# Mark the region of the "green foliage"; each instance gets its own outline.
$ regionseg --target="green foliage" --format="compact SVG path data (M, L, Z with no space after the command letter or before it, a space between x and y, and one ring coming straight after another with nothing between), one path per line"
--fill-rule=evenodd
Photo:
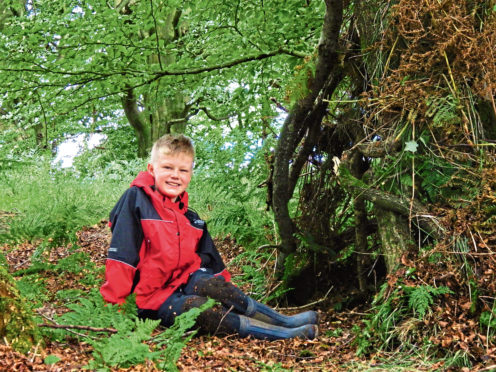
M37 274L32 275L28 275L24 276L18 280L16 282L17 287L29 307L34 308L41 307L44 302L48 300L49 296L45 283L45 280Z
M433 97L428 99L427 102L428 109L425 114L428 118L432 118L432 125L435 127L442 127L448 125L450 126L455 125L459 125L461 122L461 113L459 112L459 108L460 102L456 98L451 95L449 95L442 97Z
M436 297L445 294L453 293L449 288L442 286L436 288L428 285L412 286L407 286L402 284L403 280L400 279L394 287L390 288L387 282L383 284L379 292L375 297L373 302L372 313L363 321L364 327L356 327L357 338L355 342L357 346L357 354L367 354L373 346L382 349L391 349L399 345L398 339L401 332L400 324L407 325L409 321L415 323L416 319L421 320L428 312L434 303ZM412 272L407 272L407 276L411 276ZM403 339L402 346L407 346Z
M160 369L170 371L177 371L176 363L180 356L182 350L188 341L193 337L196 332L192 332L185 337L185 332L192 328L201 312L213 306L216 302L210 299L199 308L194 308L176 318L174 325L158 335L152 338L152 333L160 323L160 320L134 319L134 324L130 322L119 324L118 332L110 337L96 340L87 340L94 347L93 358L86 368L93 369L107 369L111 367L127 368L134 365L141 364L149 360L157 363ZM151 348L146 342L154 342Z
M493 303L492 308L489 310L484 311L480 314L479 321L479 325L481 329L481 330L488 338L493 339L496 333L496 316L495 318L496 303Z
M131 327L127 326L119 329L119 332L107 338L103 338L95 341L90 339L87 341L94 347L93 358L87 366L90 370L103 369L107 370L110 367L127 368L131 366L143 363L147 360L153 360L157 358L160 352L151 352L149 346L144 341L151 339L151 334L159 324L161 320L153 320L147 319L143 320L136 318L134 323Z
M122 329L125 330L130 329L134 324L134 320L137 316L137 310L134 301L134 296L129 296L124 305L120 306L107 304L97 289L93 289L89 294L87 298L80 298L79 303L68 304L67 307L70 311L61 315L57 322L62 324L85 325L93 327Z
M186 337L185 335L195 324L196 319L201 312L215 305L215 300L209 300L199 308L195 308L177 317L173 326L153 337L152 333L159 326L160 320L142 320L137 317L137 309L132 295L128 297L125 304L119 306L105 303L98 290L94 289L85 297L81 297L75 302L78 291L72 293L73 299L66 305L69 311L56 318L57 324L81 325L99 328L114 328L118 332L108 337L108 332L100 332L90 331L82 339L93 346L93 358L86 368L93 370L109 370L109 368L125 368L148 361L156 362L162 369L170 371L177 370L175 364L180 355L183 348L196 332L190 332ZM60 340L68 336L75 337L71 333L63 329L44 329L45 334L55 339ZM68 292L58 293L58 297L65 297Z
M2 35L0 47L4 57L0 63L0 70L10 72L1 74L2 120L8 121L13 132L11 136L29 146L36 146L34 136L26 135L27 131L41 134L43 145L49 146L53 140L59 142L68 135L77 133L106 132L128 125L120 100L131 86L137 98L144 118L166 105L168 110L174 110L174 105L183 100L190 102L190 112L180 113L189 116L196 108L197 116L210 125L213 117L237 116L243 125L262 128L262 106L269 96L278 96L279 100L284 94L270 79L283 79L291 75L293 66L301 59L295 55L310 55L317 41L325 7L322 2L303 3L298 0L288 0L283 4L273 0L261 2L252 0L240 2L232 0L183 1L148 1L119 2L94 1L90 3L38 1L30 5L29 11L2 16ZM202 68L212 69L202 74L189 73ZM210 115L204 115L200 107L207 107ZM219 68L224 64L233 62L231 68ZM270 58L264 56L268 51L276 55ZM170 120L168 111L161 120ZM104 157L114 161L108 153ZM235 62L247 58L245 63Z
M6 258L4 254L2 253L4 252L0 252L0 267L8 268L8 263Z
M86 179L78 178L72 171L52 169L47 161L42 159L39 163L8 171L4 171L0 178L0 186L4 192L0 198L0 210L16 211L16 215L9 221L9 230L0 234L0 242L19 242L26 239L31 240L42 238L54 245L63 243L75 239L75 232L84 226L91 225L106 217L124 188L122 181L102 178L96 179Z
M444 294L454 293L447 287L443 286L435 288L429 285L423 285L415 287L404 287L405 292L408 296L408 305L409 309L413 311L413 314L418 316L421 320L425 316L427 312L434 303L434 297Z
M67 272L76 274L82 272L86 268L95 269L94 264L90 261L88 253L84 252L76 252L61 259L54 267L55 271L63 272Z
M198 308L193 308L186 312L176 317L174 324L163 332L156 340L157 344L157 348L166 348L161 357L161 361L159 365L162 370L171 371L177 371L176 363L180 356L182 350L190 339L196 334L196 331L191 332L189 335L185 336L186 331L190 330L195 324L197 317L204 311L214 306L217 303L212 299L210 299Z
M61 360L58 356L50 354L44 358L44 363L48 365L56 364L57 362Z
M307 57L305 63L296 67L296 71L293 79L290 83L287 89L288 91L287 95L290 107L293 107L295 103L304 98L309 92L309 87L315 75L316 63L315 56L311 58Z

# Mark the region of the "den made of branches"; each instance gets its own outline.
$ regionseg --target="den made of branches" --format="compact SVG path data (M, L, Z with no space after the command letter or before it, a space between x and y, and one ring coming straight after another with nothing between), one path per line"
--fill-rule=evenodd
M494 349L493 339L495 218L496 74L496 14L494 1L405 1L394 2L354 1L353 6L337 1L327 1L322 34L316 51L294 73L301 85L288 87L288 96L297 97L282 128L275 154L272 177L272 204L281 235L279 265L293 270L294 284L303 282L298 298L311 287L321 291L332 283L353 282L360 292L376 291L377 278L388 276L373 303L374 313L365 326L379 344L394 349L406 341L416 344L427 338L434 348L451 348L448 354L460 352L464 358L477 360ZM487 331L488 337L478 337L469 329L477 324Z

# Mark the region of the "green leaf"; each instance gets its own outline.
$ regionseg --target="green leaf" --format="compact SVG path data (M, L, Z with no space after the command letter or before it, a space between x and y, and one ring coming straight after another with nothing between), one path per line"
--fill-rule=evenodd
M48 365L55 364L62 359L60 359L60 358L55 355L51 354L44 358L44 363Z
M410 151L408 152L416 153L417 152L418 144L416 141L409 141L405 143L405 151Z

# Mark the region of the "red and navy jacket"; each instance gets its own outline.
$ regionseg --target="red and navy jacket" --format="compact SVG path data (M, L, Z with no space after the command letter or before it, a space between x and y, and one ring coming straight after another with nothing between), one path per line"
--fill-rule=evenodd
M155 190L153 176L147 172L141 172L122 196L110 214L110 224L112 232L112 238L106 263L105 281L100 290L101 294L107 302L118 304L123 303L128 295L134 291L136 295L136 303L139 309L157 310L172 293L188 281L189 275L200 268L207 268L230 281L230 274L225 270L225 266L207 230L205 222L194 212L188 209L188 195L185 191L175 203Z

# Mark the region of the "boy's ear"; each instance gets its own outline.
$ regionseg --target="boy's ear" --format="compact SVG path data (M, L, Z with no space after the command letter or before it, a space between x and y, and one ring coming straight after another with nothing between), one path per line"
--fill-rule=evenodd
M149 163L147 165L147 170L153 177L154 175L154 169L153 164Z

